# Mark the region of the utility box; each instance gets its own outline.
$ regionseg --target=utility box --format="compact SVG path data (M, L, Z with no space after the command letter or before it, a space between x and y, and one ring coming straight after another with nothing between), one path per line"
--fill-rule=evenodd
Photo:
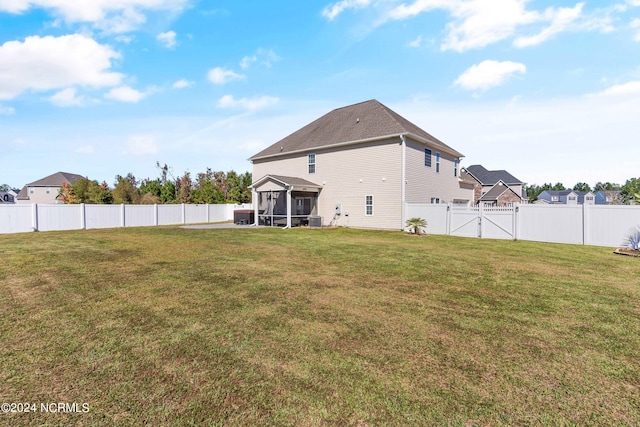
M322 217L320 216L309 216L309 227L312 228L321 228L322 226Z

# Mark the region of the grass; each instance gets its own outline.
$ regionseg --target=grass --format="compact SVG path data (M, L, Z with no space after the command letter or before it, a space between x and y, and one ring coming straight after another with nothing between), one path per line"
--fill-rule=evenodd
M640 259L615 255L607 248L457 238L445 236L410 237L397 232L293 229L191 230L161 227L0 235L0 402L89 403L89 413L0 414L0 425L361 425L479 425L639 425L640 409Z

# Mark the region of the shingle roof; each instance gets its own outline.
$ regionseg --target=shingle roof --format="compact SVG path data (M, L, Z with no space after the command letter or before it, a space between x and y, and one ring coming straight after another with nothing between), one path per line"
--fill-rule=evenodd
M460 153L445 144L376 100L370 100L364 102L336 109L328 113L267 148L250 158L251 160L278 155L311 150L338 144L409 134L430 143L434 147L455 155L461 157Z
M39 180L33 182L26 185L28 187L36 187L57 186L61 186L65 183L69 183L72 184L79 179L83 178L83 176L71 173L63 172L58 172L53 174Z
M483 201L498 200L499 196L505 192L509 190L520 197L522 196L516 193L507 185L503 183L499 182L495 185L486 193L479 199Z
M497 182L502 181L508 185L516 185L523 184L523 182L504 170L490 171L480 165L472 165L465 168L467 172L474 176L482 185L495 185Z

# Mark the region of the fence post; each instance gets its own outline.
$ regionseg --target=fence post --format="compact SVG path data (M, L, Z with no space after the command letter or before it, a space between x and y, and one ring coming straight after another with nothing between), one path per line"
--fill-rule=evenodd
M182 224L186 224L186 207L184 203L181 204L182 208Z
M452 207L452 203L448 203L447 205L445 223L445 231L446 235L451 235L451 225Z
M519 218L520 207L518 203L515 203L513 207L513 240L518 240L519 236Z
M207 203L205 204L206 212L206 223L209 223L210 221L210 213L209 204Z
M154 204L154 226L158 226L159 222L158 216L158 204Z
M80 205L80 223L81 229L86 229L86 216L85 205L86 204L82 203Z
M126 225L126 219L125 204L121 204L121 227L125 227Z
M34 203L32 206L32 225L33 231L38 231L38 207L37 203Z
M483 221L484 211L483 202L479 203L478 218L478 238L482 238L483 232Z
M583 202L582 207L582 243L583 245L587 245L589 240L588 238L589 220L588 209L589 209L587 204Z

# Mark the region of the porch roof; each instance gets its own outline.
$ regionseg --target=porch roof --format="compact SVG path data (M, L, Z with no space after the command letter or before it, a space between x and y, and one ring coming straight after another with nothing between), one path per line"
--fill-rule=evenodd
M265 183L269 181L272 181L286 189L290 189L293 191L307 191L318 192L322 187L322 186L298 177L291 177L267 174L250 185L249 188L256 189L256 190Z

